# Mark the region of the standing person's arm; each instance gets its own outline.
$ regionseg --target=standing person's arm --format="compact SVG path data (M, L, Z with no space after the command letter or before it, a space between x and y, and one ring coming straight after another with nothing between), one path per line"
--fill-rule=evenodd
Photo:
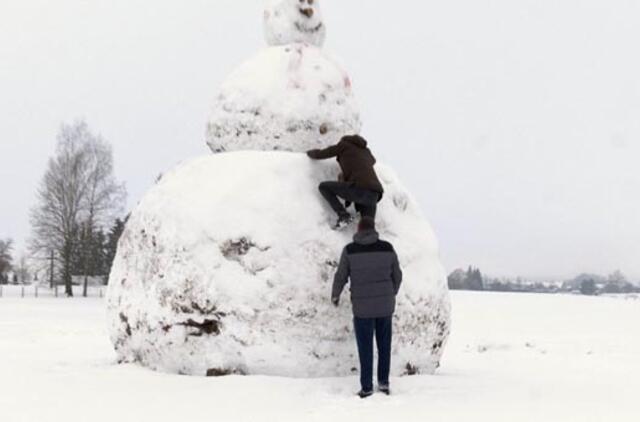
M322 160L337 157L340 152L341 148L341 144L339 143L324 149L319 149L309 150L307 153L308 157L317 160Z
M397 295L399 291L402 282L403 274L399 264L399 260L397 255L395 251L393 253L392 276L392 280L395 294Z
M333 304L337 306L339 303L339 299L342 292L348 280L350 274L347 253L347 249L345 248L342 253L338 267L338 268L334 277L334 282L333 282L331 299Z

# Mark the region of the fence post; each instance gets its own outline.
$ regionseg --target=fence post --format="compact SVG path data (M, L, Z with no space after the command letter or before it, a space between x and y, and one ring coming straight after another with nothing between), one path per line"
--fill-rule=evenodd
M38 285L35 285L35 297L38 298Z
M0 299L3 295L3 287L1 283L0 286Z
M55 296L57 299L58 295L58 287L57 282L54 288Z
M25 291L24 284L21 289L21 297L24 298L25 296Z
M51 252L50 261L50 286L48 287L53 288L54 286L54 261L55 257L53 249Z

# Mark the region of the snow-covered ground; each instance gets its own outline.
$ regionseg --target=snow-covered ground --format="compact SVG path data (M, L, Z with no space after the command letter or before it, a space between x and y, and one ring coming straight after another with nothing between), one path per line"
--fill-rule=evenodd
M115 356L106 332L102 298L22 298L9 295L0 299L0 418L3 422L26 421L336 421L636 421L639 417L638 392L640 388L640 301L636 298L453 292L453 331L438 375L392 379L394 395L387 397L377 394L371 399L361 400L352 396L357 388L357 378L303 379L234 376L222 378L200 378L155 373L135 366L115 364Z

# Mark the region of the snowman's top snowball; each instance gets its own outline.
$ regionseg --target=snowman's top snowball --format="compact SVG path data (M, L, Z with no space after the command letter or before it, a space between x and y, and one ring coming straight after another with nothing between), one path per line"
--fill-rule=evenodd
M264 15L264 25L265 37L268 44L272 46L286 45L293 43L307 43L321 47L325 41L326 29L322 17L319 0L267 0Z

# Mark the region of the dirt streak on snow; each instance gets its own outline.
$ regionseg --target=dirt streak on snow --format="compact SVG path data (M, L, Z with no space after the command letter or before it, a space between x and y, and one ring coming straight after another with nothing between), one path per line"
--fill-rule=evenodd
M364 401L351 396L358 386L356 377L321 379L291 379L267 377L240 377L208 378L167 375L128 365L118 366L105 329L103 303L99 298L81 299L27 298L5 297L0 300L0 417L3 422L28 421L300 421L483 421L637 421L637 393L640 389L640 338L637 334L637 322L640 318L640 301L558 295L503 294L454 292L452 296L454 308L453 333L439 375L392 379L394 395L390 397L379 395Z

